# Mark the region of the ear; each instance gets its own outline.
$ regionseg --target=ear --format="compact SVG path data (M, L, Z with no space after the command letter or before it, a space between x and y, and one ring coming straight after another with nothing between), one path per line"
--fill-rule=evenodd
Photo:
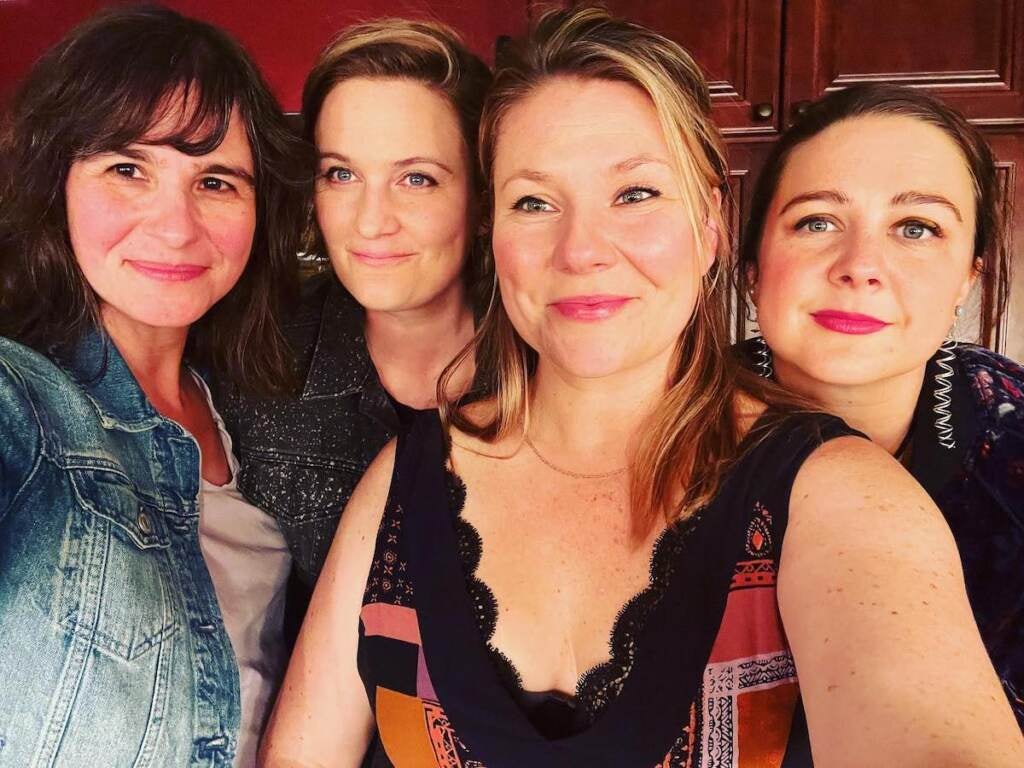
M956 305L960 306L964 305L974 285L981 273L982 269L982 262L980 258L975 258L970 268L961 285L956 298Z
M704 262L701 266L701 276L705 276L715 262L721 236L720 228L722 201L722 195L720 189L716 187L712 191L708 212L704 224L704 245L706 250Z

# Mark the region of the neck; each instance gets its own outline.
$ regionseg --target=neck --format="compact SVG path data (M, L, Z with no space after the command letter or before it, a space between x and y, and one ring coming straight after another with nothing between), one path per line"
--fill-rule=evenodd
M397 401L413 407L424 408L436 406L436 383L443 370L471 339L474 333L473 315L465 300L461 279L427 305L397 312L366 310L365 333L370 356L385 388ZM472 364L462 365L453 380L453 390L457 392L468 386L473 376Z
M825 410L840 417L852 427L864 433L875 443L894 455L909 431L916 406L923 384L925 370L923 366L912 371L879 381L855 385L832 385L813 380L783 361L775 360L776 376L783 385L820 403Z
M182 364L188 328L159 328L129 321L118 313L105 309L103 313L104 327L146 396L160 413L172 417L184 410L183 377Z
M641 366L596 379L580 379L541 360L532 381L530 407L526 428L532 441L549 460L567 469L579 468L594 473L613 471L631 464L635 438L642 428L644 421L664 395L667 386L669 357L661 356Z

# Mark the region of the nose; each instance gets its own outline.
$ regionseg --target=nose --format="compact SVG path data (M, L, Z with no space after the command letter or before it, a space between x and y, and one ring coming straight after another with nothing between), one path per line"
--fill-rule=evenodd
M147 219L147 232L172 249L182 249L195 242L201 229L200 214L192 197L187 190L169 187L161 191L158 197L150 201L149 215Z
M615 249L608 240L600 223L578 211L568 211L563 215L561 230L553 255L555 269L570 273L584 273L603 270L611 266L616 260Z
M829 280L838 285L854 288L876 289L882 286L885 267L883 250L885 245L872 235L852 233L840 244L838 253L829 270Z
M356 205L355 220L356 229L359 235L366 239L374 239L393 234L399 230L399 222L391 199L388 190L383 188L376 188L366 185L363 190Z

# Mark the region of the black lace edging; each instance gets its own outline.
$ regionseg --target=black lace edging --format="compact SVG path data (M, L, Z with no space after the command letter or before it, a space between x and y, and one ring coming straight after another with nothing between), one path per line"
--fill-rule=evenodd
M587 726L595 722L621 691L633 666L639 637L650 614L660 602L679 562L688 534L699 519L699 512L692 517L668 526L655 543L651 557L649 585L626 602L616 617L609 637L610 657L584 672L577 682L575 699L578 710ZM497 604L492 591L476 574L482 555L482 540L476 528L462 516L466 494L465 484L449 469L446 473L449 507L453 515L460 559L467 590L470 596L478 629L501 681L512 692L525 693L519 672L508 658L491 644L497 621Z

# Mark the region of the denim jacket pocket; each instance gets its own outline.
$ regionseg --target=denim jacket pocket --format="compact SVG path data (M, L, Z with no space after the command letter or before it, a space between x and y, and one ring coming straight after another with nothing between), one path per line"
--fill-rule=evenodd
M85 634L98 648L127 661L135 660L174 634L180 624L177 619L180 609L176 604L168 551L170 539L161 511L136 494L127 477L115 472L93 469L73 469L68 472L78 508L69 520L62 556L61 625L80 636Z

